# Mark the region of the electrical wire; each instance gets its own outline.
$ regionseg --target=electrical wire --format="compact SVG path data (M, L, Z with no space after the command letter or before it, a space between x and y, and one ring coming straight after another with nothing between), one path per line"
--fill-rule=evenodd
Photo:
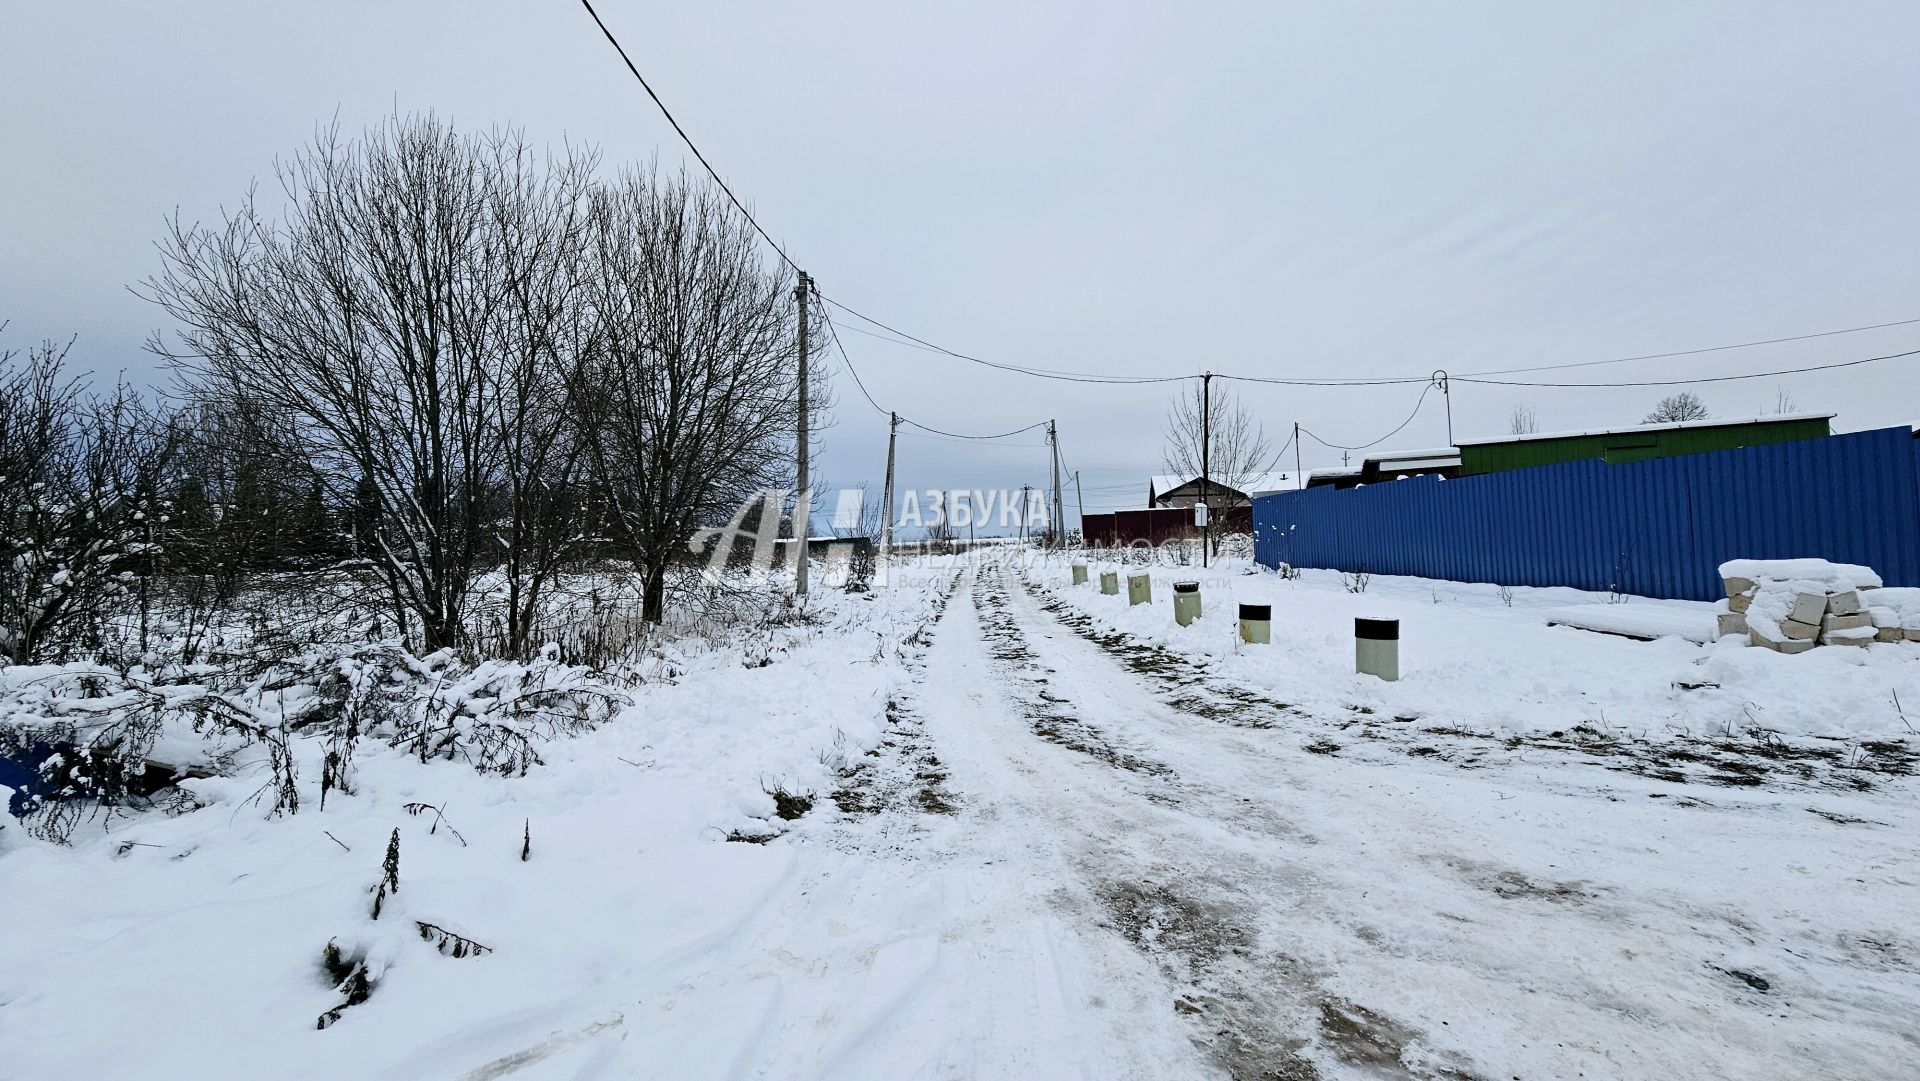
M953 439L975 441L986 441L1002 439L1041 427L1049 422L1041 421L1007 432L990 435L973 435L954 433L931 427L901 416L901 422L931 433Z
M646 93L705 170L757 232L791 269L799 270L798 266L762 226L716 171L635 65L623 47L595 10L589 0L582 0L583 6Z
M1686 379L1631 381L1600 383L1566 383L1494 379L1489 376L1558 370L1700 354L1825 337L1854 332L1920 323L1920 317L1726 345L1565 364L1493 370L1451 377L1457 381L1487 385L1582 388L1673 386L1737 381L1830 370L1919 355L1919 350L1836 363L1747 374ZM1123 376L1046 369L991 361L952 350L903 331L817 292L823 301L906 341L895 341L987 367L1045 379L1104 384L1148 384L1186 381L1199 375ZM588 0L581 0L586 11L673 130L744 218L790 269L800 268L731 189L638 69L628 53ZM1216 374L1220 378L1237 381L1292 386L1363 386L1402 385L1423 381L1425 376L1366 378L1303 379ZM862 393L876 410L880 408L861 385ZM911 421L906 422L939 434L948 434ZM1001 436L953 436L957 438L997 438ZM845 352L834 333L835 343L845 360Z
M1614 388L1679 386L1704 383L1730 382L1840 369L1920 355L1920 349L1833 363L1753 373L1680 379L1591 383L1569 383L1491 379L1468 376L1450 376L1451 381L1489 385L1536 387L1579 388Z
M1320 386L1324 387L1404 385L1430 381L1430 376L1383 377L1371 378L1298 378L1243 376L1214 372L1212 378L1243 382L1296 386Z
M905 416L881 407L868 391L838 337L836 326L830 315L822 309L823 321L828 329L830 339L863 396L878 412L897 418L902 423L948 439L967 441L986 441L1002 439L1041 427L1049 423L1043 420L1009 432L986 435L978 435L950 432L923 424ZM815 290L816 297L821 295Z
M1563 370L1655 359L1663 359L1814 339L1858 332L1920 323L1920 318L1910 318L1881 323L1821 331L1776 338L1643 355L1552 365L1503 369L1466 373L1458 378Z
M1369 449L1391 438L1407 427L1417 416L1434 384L1430 381L1422 391L1413 410L1403 422L1381 437L1369 443L1353 446L1335 444L1327 441L1304 427L1298 429L1299 433L1313 438L1324 446L1334 449L1353 451Z
M862 395L878 413L892 415L890 411L881 407L866 388L840 341L833 320L822 310L823 320L828 329L830 339L848 371Z
M992 368L1028 375L1034 377L1079 382L1123 384L1140 384L1177 382L1199 378L1198 374L1161 376L1126 376L1045 369L987 360L952 350L908 333L858 311L821 293L823 301L846 313L921 347L951 357Z

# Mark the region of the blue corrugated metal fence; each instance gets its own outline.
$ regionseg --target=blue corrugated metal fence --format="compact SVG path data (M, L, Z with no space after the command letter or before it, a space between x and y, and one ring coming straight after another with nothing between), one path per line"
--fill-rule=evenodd
M1419 477L1344 490L1320 488L1260 497L1253 502L1256 555L1258 562L1517 585L1560 585L1670 598L1717 599L1723 595L1716 567L1729 558L1817 557L1871 566L1891 585L1920 585L1920 443L1906 427L1615 465L1585 461L1445 480Z

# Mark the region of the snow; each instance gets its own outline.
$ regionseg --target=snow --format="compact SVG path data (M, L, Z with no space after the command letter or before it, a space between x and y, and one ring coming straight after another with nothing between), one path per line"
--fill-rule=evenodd
M1755 424L1832 420L1836 413L1798 413L1794 414L1770 414L1737 418L1710 418L1694 421L1656 423L1619 427L1555 431L1459 441L1460 446L1474 446L1609 435L1624 435L1685 429L1725 427Z
M230 769L185 783L203 806L84 824L66 848L0 829L0 1075L19 1076L495 1079L630 1078L1188 1078L1240 1076L1904 1077L1920 993L1910 915L1920 901L1920 805L1892 747L1911 733L1891 701L1920 702L1920 644L1780 654L1665 638L1647 642L1548 625L1553 612L1611 606L1628 623L1713 622L1712 605L1376 576L1358 593L1332 571L1286 580L1243 562L1153 569L1159 602L1139 607L1070 583L1064 559L1033 566L916 564L870 595L817 591L806 618L711 642L695 636L660 645L659 676L629 688L632 704L591 732L540 744L541 763L515 779L363 744L356 792L277 818L254 797L264 778L258 746L222 748ZM1352 674L1354 616L1399 618L1403 680L1392 684ZM342 1000L319 963L329 940L378 976L372 995L322 1032L315 1019ZM1273 646L1238 644L1233 604L1273 604ZM1199 579L1206 613L1190 628L1172 622L1169 585ZM400 889L369 916L381 855L398 829ZM422 921L491 950L456 959L420 937ZM775 817L774 789L816 796L798 820ZM294 741L308 795L319 773L317 741ZM59 668L4 672L5 687L71 676Z
M1804 583L1810 592L1831 592L1846 588L1877 589L1883 585L1880 576L1870 568L1859 565L1836 563L1816 558L1796 558L1792 559L1736 559L1722 563L1718 568L1721 578L1742 578L1757 582Z
M1712 615L1688 610L1640 605L1601 603L1550 608L1540 613L1549 624L1570 627L1646 640L1672 636L1699 643L1708 643L1716 637Z
M1874 616L1876 626L1896 626L1908 629L1920 629L1920 587L1886 587L1865 589L1861 593L1862 603Z
M1732 640L1703 645L1715 628L1713 603L1635 597L1610 605L1608 595L1560 587L1507 589L1509 608L1498 585L1372 575L1363 594L1346 591L1353 577L1327 570L1303 570L1291 581L1241 560L1212 567L1152 567L1156 597L1170 596L1171 581L1200 577L1206 616L1186 629L1174 623L1170 604L1128 607L1125 597L1099 597L1091 586L1069 596L1109 627L1207 659L1223 675L1303 705L1336 710L1361 700L1380 713L1471 720L1474 727L1499 733L1549 732L1586 720L1618 727L1647 740L1743 729L1756 723L1773 732L1809 737L1878 738L1912 734L1890 704L1896 691L1904 703L1920 702L1920 643L1881 643L1864 650L1820 650L1788 658ZM1399 618L1401 681L1385 684L1352 674L1354 617ZM1618 609L1612 620L1625 629L1696 628L1695 633L1644 642L1549 623L1570 608L1592 613L1597 607ZM1239 644L1233 613L1241 602L1272 605L1274 648L1266 652ZM1043 581L1064 584L1065 571L1049 570ZM1114 565L1094 560L1089 580ZM1678 688L1684 684L1718 684L1695 692Z

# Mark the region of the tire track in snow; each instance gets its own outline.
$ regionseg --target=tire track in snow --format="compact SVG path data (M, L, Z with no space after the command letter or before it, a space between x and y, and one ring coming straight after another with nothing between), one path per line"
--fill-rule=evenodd
M1055 674L1039 663L1009 607L1005 585L1003 581L983 588L977 584L972 596L994 659L1004 663L1013 677L1009 682L1022 703L1033 731L1046 741L1134 773L1177 781L1173 768L1121 745L1096 725L1083 718L1071 700L1048 688L1049 676Z
M1221 902L1238 893L1254 926L1287 928L1265 971L1278 981L1305 979L1312 1018L1283 1003L1280 1013L1310 1037L1302 1054L1318 1068L1376 1076L1469 1077L1475 1068L1445 1045L1493 1057L1502 1076L1742 1075L1765 1063L1812 1077L1881 1076L1901 1003L1918 1001L1901 948L1873 910L1854 905L1831 926L1808 927L1766 890L1797 887L1806 867L1739 866L1738 877L1703 878L1695 857L1745 864L1754 842L1794 844L1847 893L1870 884L1883 899L1906 883L1871 869L1861 877L1845 848L1829 862L1812 829L1776 796L1735 797L1718 806L1690 798L1633 804L1623 794L1665 798L1633 764L1558 753L1529 759L1487 739L1472 753L1497 756L1517 789L1495 790L1474 771L1417 765L1447 733L1406 727L1417 718L1376 719L1362 706L1335 721L1298 709L1294 720L1314 738L1303 746L1253 730L1271 726L1180 707L1194 685L1211 678L1204 665L1117 634L1106 641L1045 609L1032 591L1019 589L1038 641L1056 621L1070 633L1049 661L1093 675L1088 649L1140 677L1133 681L1168 709L1139 715L1177 741L1189 735L1229 756L1169 756L1194 791L1264 774L1275 783L1261 802L1323 834L1298 839L1308 887L1278 906L1257 864L1197 892L1187 874L1176 877L1175 899ZM1357 727L1365 739L1406 739L1405 758L1327 756L1328 733ZM1169 913L1148 924L1143 940L1180 950L1183 904L1123 902L1120 909ZM1399 1000L1422 979L1456 990L1411 1013L1370 1008L1373 1002ZM1644 777L1594 785L1564 772L1572 764L1597 764ZM1287 956L1320 956L1315 940L1344 960L1333 970L1294 967ZM1474 1013L1498 1001L1503 1015L1498 1028L1467 1037ZM1856 852L1867 868L1884 868L1888 842L1869 839ZM1864 818L1820 814L1846 830L1874 827ZM1230 951L1200 958L1232 970L1246 961ZM1312 991L1312 983L1349 989L1358 1002ZM1804 783L1796 767L1775 782L1780 789ZM1179 714L1216 723L1197 729L1178 725ZM1793 973L1794 997L1782 998L1782 972ZM1830 785L1850 792L1865 787L1842 777ZM1182 809L1199 814L1209 801L1193 798ZM1481 832L1493 820L1512 832ZM1203 876L1219 862L1192 864Z
M1097 775L1071 766L1040 778L1079 802L1100 807L1103 828L1078 832L1071 859L1092 896L1088 916L1152 960L1168 982L1169 1008L1186 1020L1196 1044L1236 1081L1302 1081L1357 1072L1376 1077L1471 1079L1477 1077L1455 1056L1431 1047L1423 1033L1325 989L1328 972L1269 943L1258 930L1271 919L1271 897L1286 897L1291 908L1316 890L1311 878L1270 855L1275 842L1310 843L1291 825L1232 792L1194 779L1142 750L1135 757L1161 766L1137 783L1119 786L1144 800L1134 808ZM1053 691L1047 677L1066 675L1037 654L1016 608L1033 600L999 566L991 578L974 582L974 601L992 658L1006 667L1002 677L1023 701L1022 683L1037 684L1033 697L1057 719L1069 708L1132 720L1140 705L1123 681L1095 690L1081 678L1076 702ZM1112 747L1126 742L1110 728L1085 727L1099 742L1091 748L1055 738L1058 730L1033 722L1033 734L1111 766L1127 770ZM1150 659L1148 670L1179 673L1171 657ZM1183 686L1188 702L1207 690Z
M1545 751L1570 761L1665 782L1731 788L1802 788L1848 792L1869 792L1889 779L1913 776L1920 765L1920 749L1903 739L1855 742L1816 738L1790 741L1757 726L1746 732L1703 737L1674 733L1659 741L1640 739L1600 723L1579 723L1560 731L1505 734L1476 730L1468 720L1439 721L1414 715L1379 717L1371 707L1355 703L1339 714L1314 711L1218 676L1206 662L1122 632L1101 628L1092 617L1050 590L1023 579L1020 586L1060 623L1151 682L1162 699L1183 712L1231 726L1256 729L1318 727L1323 733L1302 746L1314 754L1333 755L1345 749L1333 735L1389 746L1405 756L1431 759L1463 770L1523 763L1528 751ZM1683 805L1702 801L1682 796Z
M889 698L886 707L886 732L878 746L839 771L840 780L830 798L843 814L854 817L885 816L880 832L917 831L919 814L951 815L956 809L960 798L950 789L948 772L933 747L916 704L918 684L924 679L927 653L961 576L957 572L932 606L928 617L905 644L917 650L906 666L916 685Z

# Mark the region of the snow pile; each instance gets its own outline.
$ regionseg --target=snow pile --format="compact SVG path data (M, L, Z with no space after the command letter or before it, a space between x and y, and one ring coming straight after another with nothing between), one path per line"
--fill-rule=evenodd
M1860 595L1876 630L1875 640L1884 642L1899 641L1920 641L1920 587L1888 587L1862 590Z
M146 753L189 775L101 814L99 800L68 799L64 847L44 810L0 830L0 895L18 932L0 940L0 1076L206 1077L207 1047L219 1049L222 1076L287 1079L714 1075L719 1059L761 1076L799 1076L778 1063L816 1063L805 1076L882 1076L896 1029L930 1033L948 1001L927 994L921 956L897 957L899 944L937 952L947 923L987 924L999 911L964 909L965 897L911 859L886 863L877 877L856 878L861 859L832 845L837 777L885 738L888 704L907 679L950 573L862 595L820 589L804 604L768 605L764 617L647 645L649 678L617 682L618 701L599 697L601 673L538 660L528 665L405 655L379 643L281 664L242 687L212 673L171 707L146 710L161 728ZM130 726L151 695L111 669L0 669L15 718L85 742L107 713ZM115 1040L95 1038L100 1016L114 1018Z
M1913 734L1892 702L1920 702L1920 649L1896 646L1815 649L1792 664L1782 664L1770 650L1748 648L1746 635L1700 645L1675 632L1651 641L1547 624L1606 607L1620 613L1610 626L1649 637L1665 626L1714 628L1714 603L1637 597L1607 606L1607 595L1563 587L1515 587L1374 574L1364 583L1337 571L1305 569L1286 579L1263 567L1217 561L1202 574L1203 615L1187 627L1178 626L1167 603L1131 606L1087 586L1073 589L1065 568L1035 567L1030 576L1050 597L1091 618L1102 633L1118 632L1204 661L1219 678L1243 682L1313 715L1345 716L1358 705L1381 717L1411 717L1505 735L1551 733L1586 724L1657 743L1761 727L1789 738L1900 739ZM1401 679L1391 684L1354 674L1354 618L1399 619ZM1237 604L1270 605L1272 646L1243 646L1237 632ZM1156 569L1155 594L1178 578L1194 577L1190 568Z
M1879 575L1870 568L1860 565L1836 563L1816 558L1768 560L1744 559L1729 560L1720 565L1719 573L1723 580L1742 579L1752 582L1767 581L1783 582L1792 581L1817 583L1844 588L1877 589L1883 584Z
M1718 633L1723 637L1745 635L1751 643L1782 653L1798 654L1820 645L1864 646L1876 640L1892 641L1905 635L1881 637L1882 619L1898 619L1892 613L1878 618L1869 611L1865 596L1881 590L1881 578L1869 568L1814 559L1762 560L1730 560L1719 567L1728 598L1717 606Z

